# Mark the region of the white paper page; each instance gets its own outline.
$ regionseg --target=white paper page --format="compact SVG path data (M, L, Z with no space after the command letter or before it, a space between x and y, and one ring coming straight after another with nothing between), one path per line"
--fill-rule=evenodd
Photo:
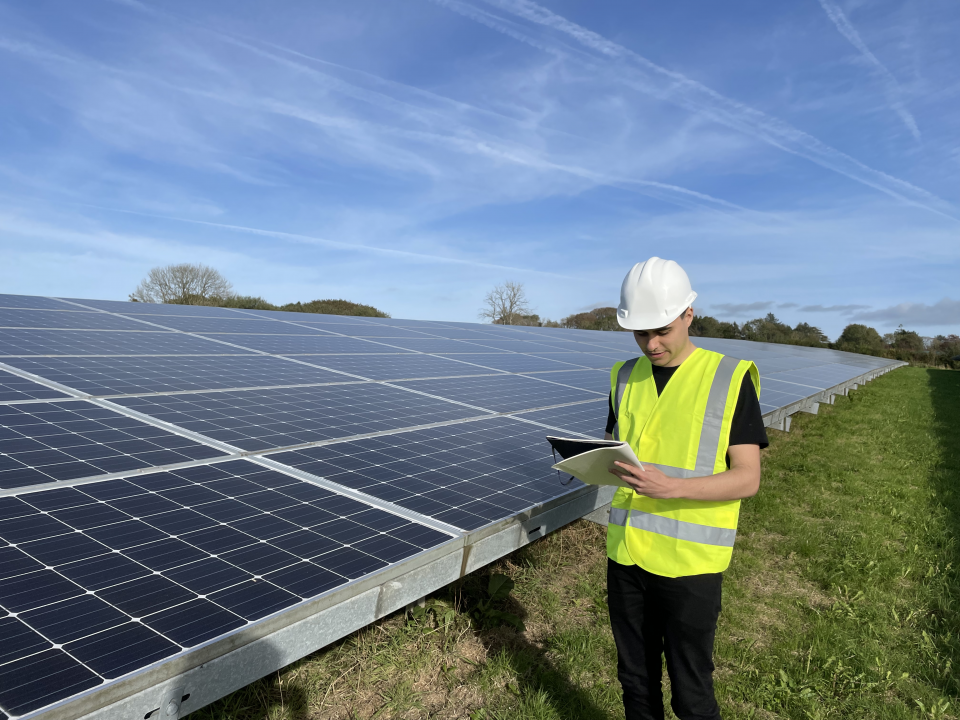
M643 467L628 444L624 443L615 447L600 448L582 453L551 466L559 471L573 476L585 483L595 485L604 485L622 487L630 487L625 483L616 476L608 472L610 468L614 467L614 462L618 461L637 466Z

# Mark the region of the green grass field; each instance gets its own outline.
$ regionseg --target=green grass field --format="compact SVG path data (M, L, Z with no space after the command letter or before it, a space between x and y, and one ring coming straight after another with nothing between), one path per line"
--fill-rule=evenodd
M716 650L718 695L726 720L753 718L959 718L960 702L960 372L903 367L812 415L796 416L791 434L771 432L771 446L764 454L760 495L744 503L734 562L725 577L724 599ZM415 618L400 612L194 714L190 720L337 718L604 719L623 718L605 599L604 529L581 520L434 594ZM510 576L516 585L508 598L487 603L489 577L496 572ZM522 619L526 629L520 632L494 610Z

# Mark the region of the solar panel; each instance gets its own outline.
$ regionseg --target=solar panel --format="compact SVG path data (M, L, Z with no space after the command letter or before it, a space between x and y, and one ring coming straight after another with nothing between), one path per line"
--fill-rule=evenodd
M374 318L352 316L330 315L306 312L286 311L252 310L236 310L245 316L283 320L294 322L309 321L331 323L358 324L374 320Z
M356 384L284 389L240 391L118 398L113 402L157 419L248 451L297 445L341 437L379 432L481 415L482 411L420 394L413 394L394 387L370 384Z
M418 326L417 328L421 333L440 338L478 342L484 340L495 339L499 337L496 333L443 326Z
M269 353L283 355L310 354L358 354L381 353L406 353L411 351L381 342L331 335L323 335L316 331L310 335L266 335L216 334L209 337L242 347Z
M589 438L602 438L604 435L609 406L608 402L600 401L519 414L517 417L533 421L557 429L583 435Z
M542 381L533 377L511 375L504 377L497 376L411 381L402 381L397 385L444 398L453 399L495 412L510 412L589 400L597 397L596 393Z
M0 309L0 328L31 328L40 329L47 328L70 329L112 330L148 330L148 326L130 319L104 313L62 310L14 309Z
M332 333L337 333L352 337L391 338L418 338L422 339L426 337L423 332L396 326L382 326L374 324L368 324L364 325L356 324L317 322L308 320L296 321L305 327Z
M4 294L0 294L0 307L5 308L51 309L71 309L71 306L56 299L36 296L27 296Z
M70 401L0 405L0 489L9 489L153 467L169 465L222 456L223 452L170 432L85 401Z
M440 354L469 353L484 352L485 348L478 345L473 341L451 340L443 338L436 338L425 337L416 339L404 338L393 338L381 341L397 348L401 348L407 351Z
M351 382L354 378L305 364L262 355L235 356L81 357L34 357L8 358L4 361L11 366L70 387L80 392L96 396L237 388Z
M450 355L451 358L499 370L516 373L571 369L578 367L574 364L518 353L482 353L474 354L464 354Z
M528 340L510 339L483 339L481 340L471 340L470 342L492 350L497 350L505 352L534 353L540 350L545 351L553 351L553 347L536 342L532 339Z
M237 313L246 312L232 309L215 307L151 303L138 303L118 301L61 298L67 309L78 309L91 308L126 315L139 316L143 315L164 316L174 316L219 317L228 318L243 317ZM143 318L152 321L152 318Z
M772 373L761 377L769 377L773 379L787 379L815 388L824 389L843 382L851 376L860 373L860 369L853 369L849 366L834 364Z
M7 713L22 715L236 631L332 589L449 541L450 535L242 459L202 468L139 476L0 499L0 605L7 610L0 617L0 704Z
M296 359L335 370L377 380L396 380L420 378L488 374L495 374L499 372L489 367L472 365L468 360L464 362L457 361L470 356L453 356L449 359L439 356L411 353L401 354L330 355L297 355Z
M213 342L200 337L179 333L156 331L123 332L123 331L5 329L0 331L0 356L61 355L174 355L249 354L249 350L241 349Z
M587 369L589 370L539 372L530 374L529 376L545 381L568 385L585 390L606 394L610 393L610 372L606 370Z
M544 352L536 351L528 354L538 357L578 366L595 369L601 369L609 371L613 364L617 360L618 356L609 354L599 354L580 352ZM636 357L638 353L633 353L632 357ZM625 352L624 357L629 356Z
M33 381L4 371L0 371L0 403L4 403L16 401L67 398L69 395Z
M217 334L281 334L315 336L322 333L321 329L270 319L245 318L239 315L230 318L214 317L193 317L151 316L139 315L137 319L146 320L161 326L186 332Z
M466 530L472 530L513 515L582 487L578 480L567 486L562 485L557 473L549 468L552 462L543 429L508 418L492 418L409 432L403 432L367 439L284 452L268 456L274 460Z
M249 649L230 637L269 617L271 639L297 627L293 608L331 594L333 604L376 595L363 616L366 623L513 549L546 528L565 523L606 502L595 490L556 476L544 434L602 435L606 419L610 366L639 353L631 334L102 301L65 301L0 295L0 720L35 712L74 696L105 698L75 708L78 717L120 697L124 716L139 717L156 709L157 698L137 699L144 680L131 678L150 666L152 679L180 672L166 662L206 645L221 655L191 655L190 663L226 662ZM819 349L697 338L703 347L756 360L762 376L761 406L767 421L786 428L783 416L898 365L893 361ZM212 674L234 682L263 663L237 660ZM337 638L352 628L339 617L315 637ZM323 624L327 611L310 605L310 622ZM239 452L263 455L258 460L236 459Z

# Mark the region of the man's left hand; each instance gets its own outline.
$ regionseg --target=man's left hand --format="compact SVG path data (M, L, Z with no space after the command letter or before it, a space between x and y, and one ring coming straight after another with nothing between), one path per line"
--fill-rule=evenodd
M638 493L651 498L664 499L680 497L679 490L682 480L668 476L655 467L642 468L617 461L609 471L628 484Z

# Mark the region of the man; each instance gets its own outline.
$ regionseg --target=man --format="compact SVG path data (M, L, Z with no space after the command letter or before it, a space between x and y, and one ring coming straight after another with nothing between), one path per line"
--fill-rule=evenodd
M610 471L630 486L618 489L613 501L608 528L608 591L611 622L618 653L618 676L622 685L626 720L663 720L662 658L665 654L672 693L671 707L680 720L719 720L720 716L713 689L713 645L721 602L722 572L728 567L732 553L741 499L753 496L760 486L760 448L768 446L759 404L759 375L754 364L695 347L689 336L695 298L688 277L677 263L654 257L633 267L623 282L617 321L632 332L644 355L612 368L610 407L606 437L628 441L643 467L618 462Z

